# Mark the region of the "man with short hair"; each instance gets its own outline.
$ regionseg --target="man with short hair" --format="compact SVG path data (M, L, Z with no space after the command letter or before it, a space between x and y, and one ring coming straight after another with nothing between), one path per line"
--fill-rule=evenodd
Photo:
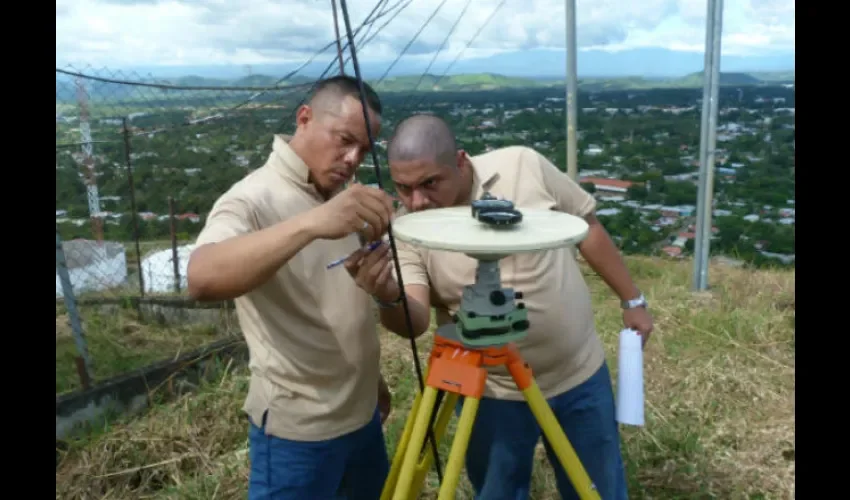
M500 262L502 283L522 292L531 325L527 338L516 343L588 474L604 500L627 499L612 386L602 343L596 333L590 293L570 248L509 256ZM400 122L387 148L391 175L403 206L401 213L469 204L485 192L513 201L518 208L556 210L582 217L590 225L588 236L577 246L584 257L622 301L624 325L639 331L645 342L654 326L642 295L633 282L619 252L595 215L595 199L539 153L527 147L507 147L472 157L457 148L453 134L442 120L432 115L416 115ZM466 470L479 500L528 498L535 446L541 437L541 429L505 367L489 369L485 395L480 404L466 456ZM431 306L436 309L438 325L449 323L459 307L464 286L474 283L477 261L461 253L438 251L398 243L398 256L415 335L422 335L429 327ZM367 255L358 251L345 264L357 284L380 301L382 325L401 335L408 336L400 294L386 246ZM578 497L551 448L544 438L547 455L555 470L559 490L563 498Z
M265 164L236 183L216 201L199 236L187 269L189 294L199 300L235 300L239 322L249 348L251 378L244 409L249 419L250 472L249 499L332 499L340 492L348 499L374 500L379 496L389 468L381 423L389 409L389 395L379 370L380 349L374 316L374 302L340 269L327 269L327 264L360 248L359 235L369 242L383 236L392 214L392 198L380 190L360 185L344 188L370 148L356 79L340 75L318 83L308 103L297 110L296 131L288 143L283 136L274 136L273 151ZM371 130L379 131L382 109L378 96L367 86L367 104Z

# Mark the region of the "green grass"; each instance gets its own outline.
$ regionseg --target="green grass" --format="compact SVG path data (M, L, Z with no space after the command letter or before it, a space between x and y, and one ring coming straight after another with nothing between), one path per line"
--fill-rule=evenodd
M213 325L175 326L167 327L142 321L134 310L115 306L101 309L94 306L87 306L80 309L83 329L92 363L95 382L135 370L155 362L177 357L203 345L221 338ZM57 306L56 329L56 394L81 389L81 383L77 371L75 359L78 355L65 306Z
M794 357L795 271L751 271L714 265L710 271L711 294L695 294L689 291L691 264L647 258L628 258L630 269L651 303L657 327L645 351L647 425L643 428L622 428L622 439L632 499L794 499L794 435L795 361ZM247 387L247 370L243 367L227 371L196 394L153 409L145 418L116 422L91 437L71 444L56 472L57 498L82 498L231 499L244 498L248 475L246 423L240 410ZM408 341L383 333L383 371L394 394L393 411L386 425L387 444L392 454L417 387ZM602 281L585 268L594 296L598 330L605 344L614 378L616 374L616 337L622 326L618 304ZM532 489L533 499L557 499L553 474L541 448L537 452ZM436 479L431 472L423 498L436 498ZM463 477L456 498L471 499L470 488ZM419 340L421 357L426 357L430 344L430 335ZM447 442L442 445L442 464L447 459Z

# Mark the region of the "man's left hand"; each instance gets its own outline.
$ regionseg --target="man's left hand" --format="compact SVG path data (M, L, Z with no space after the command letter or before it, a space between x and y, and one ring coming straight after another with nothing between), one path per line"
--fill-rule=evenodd
M378 395L378 403L381 422L383 424L389 416L391 409L391 403L392 397L388 387L382 375L379 380Z
M637 308L627 309L623 312L623 318L624 326L638 332L642 338L642 346L645 346L653 329L653 320L646 308L638 307Z

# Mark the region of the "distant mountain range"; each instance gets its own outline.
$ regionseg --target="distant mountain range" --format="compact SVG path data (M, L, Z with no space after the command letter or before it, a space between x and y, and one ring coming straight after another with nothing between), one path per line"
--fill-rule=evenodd
M376 86L376 90L394 92L408 92L414 89L421 91L443 91L488 90L511 88L552 87L561 87L565 85L565 79L549 78L535 78L506 76L492 73L477 73L445 76L441 79L433 75L418 76L400 76L388 78ZM703 73L699 72L676 78L614 77L588 78L578 78L579 89L595 91L664 88L698 88L703 86ZM721 73L720 82L721 86L746 86L787 83L794 83L794 71L769 73Z
M380 92L409 92L415 90L422 92L491 90L517 88L564 87L564 78L539 78L508 76L492 73L471 73L443 76L427 74L388 77L374 87ZM578 82L580 90L591 91L652 89L657 88L702 88L703 72L698 72L675 78L620 77L579 78ZM278 77L257 74L234 79L212 78L197 76L188 76L155 80L156 83L197 87L220 87L224 90L230 87L269 87L277 85L293 85L309 83L313 79L306 76L297 76L283 82L278 82ZM793 84L795 80L795 71L776 72L721 73L720 84L724 86L752 86L786 84ZM113 83L91 82L90 95L109 95L114 98L126 94L130 87ZM73 85L70 78L60 75L57 79L57 99L64 101L74 99Z

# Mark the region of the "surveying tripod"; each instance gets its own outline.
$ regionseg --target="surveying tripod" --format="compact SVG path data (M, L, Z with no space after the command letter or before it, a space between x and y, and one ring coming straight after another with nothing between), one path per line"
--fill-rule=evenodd
M529 325L525 304L515 301L523 298L521 293L501 286L499 262L506 255L502 252L470 255L478 259L475 284L464 287L460 308L452 323L439 327L434 336L434 344L429 357L424 390L416 396L393 459L389 475L380 500L410 500L418 497L434 458L432 448L424 446L429 427L433 429L433 439L439 441L444 435L459 396L465 397L437 499L446 500L454 498L479 403L484 391L487 375L486 367L505 366L521 392L569 478L582 500L600 499L599 495L533 377L532 370L519 353L514 342L526 337ZM480 221L496 226L517 224L523 216L508 201L486 198L473 202L473 216ZM484 204L480 202L490 200L500 203ZM439 401L445 396L442 406Z

